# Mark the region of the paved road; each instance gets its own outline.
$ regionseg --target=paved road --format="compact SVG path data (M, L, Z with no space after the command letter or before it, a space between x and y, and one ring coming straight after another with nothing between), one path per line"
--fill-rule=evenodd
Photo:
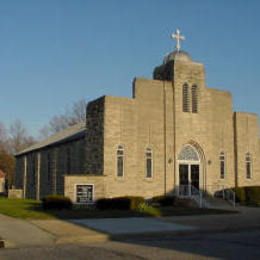
M46 259L50 260L55 259L192 259L250 259L260 259L260 230L256 230L251 232L246 232L226 233L193 235L187 236L166 238L130 240L126 242L118 242L114 241L85 245L71 245L47 246L38 248L2 249L0 251L0 259L22 259Z

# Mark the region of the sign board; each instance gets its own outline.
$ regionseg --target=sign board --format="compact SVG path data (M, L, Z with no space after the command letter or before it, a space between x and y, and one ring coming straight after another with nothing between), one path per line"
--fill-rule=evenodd
M92 203L93 201L93 185L77 185L76 188L76 202L79 203L83 204Z

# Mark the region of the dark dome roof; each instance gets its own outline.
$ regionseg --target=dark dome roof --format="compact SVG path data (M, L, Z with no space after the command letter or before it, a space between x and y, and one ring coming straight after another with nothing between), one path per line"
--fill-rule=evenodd
M173 60L175 61L179 60L177 61L192 61L191 57L190 56L187 52L183 51L178 51L176 50L172 52L167 55L164 59L164 63L166 63Z

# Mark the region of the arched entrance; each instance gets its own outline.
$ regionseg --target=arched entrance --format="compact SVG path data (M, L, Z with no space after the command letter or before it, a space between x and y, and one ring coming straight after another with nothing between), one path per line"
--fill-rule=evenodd
M200 190L202 179L200 175L201 169L201 161L200 156L197 150L194 146L188 144L183 147L178 156L178 173L179 195L188 196L192 195L193 191L196 192Z

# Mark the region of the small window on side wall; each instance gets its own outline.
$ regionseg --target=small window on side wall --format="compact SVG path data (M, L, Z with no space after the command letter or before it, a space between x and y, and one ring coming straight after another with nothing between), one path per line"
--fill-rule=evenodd
M198 88L195 84L194 86L193 84L191 92L192 94L192 113L198 113Z
M223 179L225 178L225 156L224 152L221 152L219 157L220 167L220 178Z
M146 178L152 178L153 174L153 159L152 150L151 148L147 148L146 151Z
M251 179L252 177L252 160L251 155L250 153L246 153L246 159L245 157L246 165L246 177L247 179Z
M123 177L124 175L124 147L121 145L119 145L117 149L117 177Z
M189 86L186 84L184 84L183 87L183 91L182 95L183 93L182 99L183 97L182 101L183 103L183 112L189 112L190 110L190 103L189 90Z

